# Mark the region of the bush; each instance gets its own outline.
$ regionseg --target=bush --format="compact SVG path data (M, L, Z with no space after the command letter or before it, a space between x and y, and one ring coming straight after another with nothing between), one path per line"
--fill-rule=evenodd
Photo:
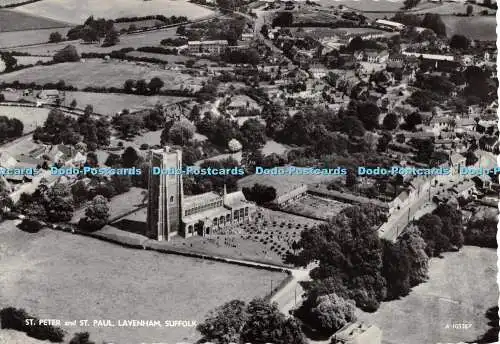
M36 220L32 219L24 219L19 226L20 229L27 232L32 233L36 233L40 231L43 227L43 224L40 222Z
M65 333L62 329L48 325L39 324L38 319L29 315L22 309L18 309L11 307L1 309L0 312L1 328L6 329L12 329L24 332L31 337L42 340L48 340L52 342L62 342L64 338ZM32 319L32 325L27 324L27 319Z
M53 61L58 63L67 62L76 62L80 60L80 57L75 47L71 45L67 45L67 46L56 53L53 58Z

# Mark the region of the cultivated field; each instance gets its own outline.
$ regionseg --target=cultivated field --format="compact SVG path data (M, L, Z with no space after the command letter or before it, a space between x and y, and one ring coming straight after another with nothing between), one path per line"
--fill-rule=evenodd
M42 29L63 27L68 26L68 22L54 20L40 17L33 15L21 13L11 10L0 10L0 32L29 30Z
M50 34L51 33L56 31L65 36L70 28L68 27L63 27L61 28L30 30L22 31L0 32L0 49L16 47L27 45L40 44L48 42ZM31 52L34 55L53 55L58 50L62 49L67 43L56 44L55 42L51 44L46 44L39 46ZM57 49L54 52L50 53L53 49ZM16 51L20 51L20 49L15 49Z
M303 184L310 184L327 183L331 182L337 178L343 178L341 177L322 175L281 175L277 176L269 175L250 175L238 180L238 188L251 187L256 183L272 186L276 188L278 196L282 195L298 187Z
M131 111L135 111L154 107L157 103L164 104L173 104L187 98L166 96L145 96L125 94L100 93L82 92L67 92L66 94L66 104L69 104L74 98L77 102L77 107L83 109L87 105L92 105L95 112L103 115L107 115L111 116L122 110L127 109Z
M98 18L115 19L121 17L143 16L161 14L167 16L185 16L191 19L195 19L210 15L212 11L184 0L159 0L151 1L129 0L88 0L84 1L80 0L46 0L30 4L16 8L16 11L50 18L55 20L66 21L76 24L81 24L91 15Z
M0 304L23 308L40 318L73 319L112 319L115 323L118 319L187 320L202 321L209 310L235 298L247 301L256 296L264 296L269 292L271 279L277 287L285 274L148 251L128 249L90 238L45 229L37 234L29 234L16 229L12 221L0 225L0 256L2 263L0 270ZM193 327L134 328L130 327L98 327L82 328L78 327L66 328L69 332L89 331L94 342L110 341L121 343L158 342L194 342L200 337Z
M360 312L360 319L378 326L382 329L384 342L390 344L403 343L408 344L466 342L473 341L479 336L485 333L488 328L485 313L488 308L498 304L498 287L496 282L497 270L496 265L497 259L496 250L467 246L459 252L453 253L446 253L444 259L432 259L430 263L429 276L429 281L414 288L409 295L399 300L383 303L377 312L371 314ZM466 330L462 329L452 329L452 323L471 323L472 327Z
M6 116L10 118L16 118L23 122L24 126L24 132L30 132L34 130L37 126L42 126L46 119L50 110L45 108L18 107L8 106L0 106L0 116Z
M283 209L290 211L294 213L306 216L311 216L325 220L334 217L344 209L351 205L344 203L312 195L307 195L295 201Z
M154 77L160 77L165 83L164 89L182 89L186 88L194 90L201 88L201 84L206 78L194 77L189 75L163 69L158 66L152 66L123 61L106 61L99 59L88 59L90 60L74 63L65 63L49 66L36 66L0 76L0 81L11 82L17 80L24 82L34 82L40 84L51 82L65 81L67 85L71 85L81 89L88 86L101 87L116 87L121 88L127 79L132 79L137 80L142 79L149 80Z

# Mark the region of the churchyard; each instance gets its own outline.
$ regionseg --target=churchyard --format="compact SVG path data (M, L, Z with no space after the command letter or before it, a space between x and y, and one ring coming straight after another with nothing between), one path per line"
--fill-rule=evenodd
M5 263L0 266L0 303L26 309L29 313L42 318L54 318L63 320L82 319L112 319L115 323L118 319L185 320L202 321L209 310L235 298L247 301L258 296L262 297L269 293L271 285L278 286L287 274L203 260L140 250L128 249L101 241L48 229L43 230L36 234L30 234L17 229L14 221L5 221L0 228L0 259ZM194 327L137 328L133 327L98 327L83 328L77 327L63 328L71 333L88 330L95 342L113 341L118 343L168 341L183 341L193 343L200 338Z
M259 262L277 265L287 265L285 259L288 253L293 253L293 243L300 239L300 233L305 229L315 226L322 222L304 217L259 207L256 218L250 223L238 224L221 229L215 230L207 237L196 236L186 239L179 237L174 237L172 241L160 243L162 247L176 249L182 252L189 252L214 256ZM141 209L111 224L116 228L143 235L146 227L147 209Z

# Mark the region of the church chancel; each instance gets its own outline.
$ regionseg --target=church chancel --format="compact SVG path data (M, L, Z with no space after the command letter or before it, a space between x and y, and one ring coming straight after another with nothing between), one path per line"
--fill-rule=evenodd
M183 196L183 174L156 174L150 173L149 179L148 226L148 236L161 241L168 240L177 234L185 238L197 235L204 236L216 233L223 229L236 226L240 223L248 222L253 218L256 208L254 203L247 201L243 193L239 191L227 193L225 187L222 195L214 192L209 192L192 196ZM149 159L152 168L157 167L163 170L178 170L182 169L182 151L166 147L162 150L154 150L149 153Z

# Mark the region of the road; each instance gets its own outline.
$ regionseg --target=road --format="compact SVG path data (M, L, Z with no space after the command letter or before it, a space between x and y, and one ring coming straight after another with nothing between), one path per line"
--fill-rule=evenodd
M287 285L276 293L271 299L272 302L276 302L281 312L285 314L285 315L289 315L290 310L294 309L296 305L301 303L302 297L305 291L303 289L300 284L300 282L305 281L309 281L310 279L309 275L310 269L291 269L292 279Z

